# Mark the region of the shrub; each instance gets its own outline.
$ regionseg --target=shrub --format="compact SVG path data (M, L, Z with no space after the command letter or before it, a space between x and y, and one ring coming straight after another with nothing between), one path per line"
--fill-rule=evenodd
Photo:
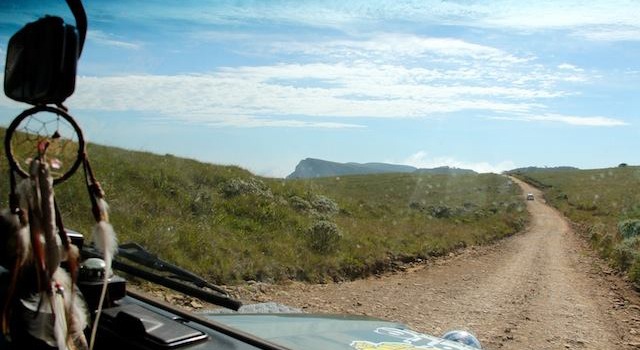
M414 210L422 211L426 208L424 208L424 204L417 201L411 201L409 205L409 209L410 208Z
M600 255L604 258L608 258L612 255L614 247L614 240L611 234L606 233L608 234L603 235L599 241L597 249Z
M640 220L636 219L630 219L619 222L618 226L618 230L621 236L625 239L631 238L640 235Z
M232 197L240 195L246 195L250 194L268 198L272 198L273 194L267 185L259 179L251 178L245 180L234 178L225 183L222 188L222 193L227 197Z
M636 284L640 284L640 254L637 254L635 258L631 266L630 266L628 274L629 278L632 282Z
M597 223L591 226L590 226L588 230L588 234L592 247L596 249L599 244L600 240L606 233L606 226L601 223Z
M289 203L293 208L297 210L302 211L310 210L312 207L311 203L296 195L293 196L289 198Z
M639 256L638 247L640 247L640 237L635 237L623 240L620 244L616 245L612 253L612 259L615 266L624 271L630 268L631 266L638 257Z
M314 209L320 213L327 214L331 214L338 213L339 209L338 205L334 201L327 197L322 195L315 195L312 200L311 204Z
M213 199L210 193L202 191L195 195L195 198L189 203L191 214L196 216L200 216L209 215L213 213Z
M446 206L431 206L428 208L430 216L437 218L447 218L451 217L452 213L452 209Z
M333 252L336 250L341 239L342 235L338 227L335 223L325 220L318 220L307 230L307 238L310 248L317 253L325 254Z

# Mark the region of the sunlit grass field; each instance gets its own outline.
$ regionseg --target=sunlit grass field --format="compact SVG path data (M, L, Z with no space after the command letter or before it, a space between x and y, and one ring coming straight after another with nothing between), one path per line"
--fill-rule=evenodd
M628 272L634 281L640 282L640 204L640 166L622 166L614 168L587 170L549 171L526 172L516 175L544 190L546 200L569 218L590 241L594 248L615 267Z
M514 233L525 225L527 216L520 189L506 177L498 175L426 175L396 174L353 176L307 180L288 180L257 177L239 167L211 165L167 155L163 156L89 144L88 152L98 179L104 188L111 208L111 220L122 242L136 241L161 257L196 272L217 283L236 283L245 280L276 281L292 279L318 281L352 279L391 269L399 263L437 256L468 245L484 244ZM81 169L73 178L55 188L66 226L82 232L89 238L93 223ZM7 207L8 181L7 176L0 186L2 207ZM7 162L2 161L2 173L7 174Z

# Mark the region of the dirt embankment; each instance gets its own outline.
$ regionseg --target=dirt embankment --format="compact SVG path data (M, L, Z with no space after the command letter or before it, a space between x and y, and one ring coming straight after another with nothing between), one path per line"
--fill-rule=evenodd
M462 253L414 267L406 271L363 280L334 284L312 285L293 283L283 286L254 285L245 290L244 296L255 301L273 301L301 308L308 312L363 314L402 322L419 331L437 335L451 329L459 328L473 330L487 349L640 349L640 299L636 293L594 257L560 214L544 203L541 193L525 183L518 182L525 192L534 193L536 200L527 202L527 207L532 215L532 222L525 231L492 246L468 249Z

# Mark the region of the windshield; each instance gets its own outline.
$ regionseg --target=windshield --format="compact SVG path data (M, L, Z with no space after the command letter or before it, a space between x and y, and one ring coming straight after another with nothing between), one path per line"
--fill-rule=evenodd
M640 282L640 169L638 163L640 60L640 4L632 1L539 1L324 1L219 1L139 2L115 1L85 1L88 29L73 92L63 103L78 124L59 128L60 116L43 117L15 129L22 138L13 145L15 153L25 150L22 176L27 176L35 153L29 134L62 132L64 143L46 151L63 154L51 160L54 182L73 166L86 170L84 163L73 163L83 141L109 208L109 219L121 243L135 242L163 260L202 276L199 285L222 285L221 291L250 304L273 302L291 311L369 316L405 324L422 333L440 335L453 328L472 330L490 348L533 348L541 343L553 348L631 346L640 342L637 287ZM0 6L0 64L5 71L10 38L24 25L48 14L62 17L69 25L77 22L64 1L1 1ZM91 237L96 204L87 199L85 178L79 173L55 184L56 200L66 226ZM142 284L141 291L203 313L215 306ZM28 105L1 95L0 123L4 131ZM0 205L9 207L10 179L0 182ZM2 161L2 175L14 164ZM364 342L351 347L366 349Z

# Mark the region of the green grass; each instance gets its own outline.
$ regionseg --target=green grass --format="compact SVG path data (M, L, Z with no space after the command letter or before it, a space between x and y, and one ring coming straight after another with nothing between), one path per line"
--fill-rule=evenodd
M627 166L616 168L585 170L530 172L519 173L518 176L544 190L546 200L569 218L590 241L594 248L615 267L632 273L632 277L636 282L640 282L640 243L630 240L635 233L622 235L625 229L622 223L640 221L640 167Z
M464 246L487 243L518 231L526 223L527 215L519 188L505 177L496 175L428 175L394 174L340 177L309 180L289 180L260 178L238 167L213 165L167 155L163 156L89 144L88 150L96 175L103 185L111 210L111 220L122 242L137 241L161 257L200 274L216 283L234 283L244 280L275 281L289 279L313 281L352 279L387 270L398 263L440 255ZM70 180L56 187L56 194L61 207L66 226L83 232L88 239L93 225L87 194L80 171ZM0 185L2 195L0 204L7 206L8 180ZM6 162L2 162L2 173L7 175Z

